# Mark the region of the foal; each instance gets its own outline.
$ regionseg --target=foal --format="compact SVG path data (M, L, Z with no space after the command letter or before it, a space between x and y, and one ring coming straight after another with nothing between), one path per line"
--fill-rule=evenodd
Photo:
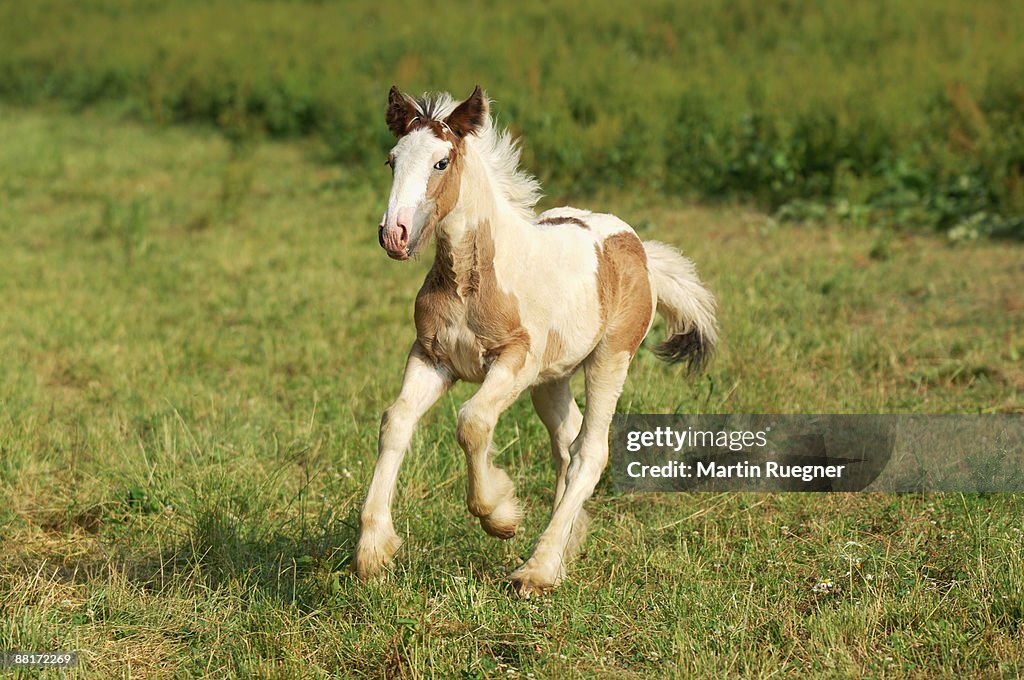
M435 260L415 300L416 339L409 354L399 398L383 413L379 437L379 456L360 518L361 531L352 566L362 579L377 575L392 558L401 542L393 527L391 507L398 471L418 420L457 379L481 384L479 390L460 408L456 435L468 463L467 506L490 535L506 540L515 534L523 517L511 478L491 462L492 434L499 415L527 390L550 436L556 478L553 514L531 557L510 575L520 593L543 592L555 586L565 575L565 565L586 532L588 519L582 504L592 493L607 462L609 427L631 358L651 327L656 307L666 320L669 338L655 350L667 362L688 361L691 370L699 370L716 342L715 301L698 279L693 264L668 245L641 241L630 227L616 217L563 206L536 216L533 207L540 195L537 181L517 169L520 150L507 132L496 130L489 115L489 101L479 87L461 104L445 94L414 99L391 88L386 122L398 140L386 160L393 170L393 184L378 241L392 259L407 260L433 236L436 243ZM570 390L570 378L581 365L585 368L586 414L582 415Z

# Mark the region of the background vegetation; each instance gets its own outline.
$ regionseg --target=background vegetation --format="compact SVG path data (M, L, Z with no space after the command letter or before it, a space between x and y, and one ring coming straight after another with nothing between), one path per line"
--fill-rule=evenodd
M488 3L469 12L435 2L379 3L105 0L44 0L3 4L0 14L0 98L21 104L56 99L77 108L114 100L138 118L160 122L196 121L215 125L233 136L319 134L329 143L333 159L353 167L379 161L390 140L380 121L386 90L394 81L407 90L442 89L465 94L478 81L491 91L503 120L525 134L526 160L555 195L584 194L610 185L694 197L753 201L787 219L932 226L961 239L991 233L1024 237L1024 4L1004 1L912 0L896 3L801 0L736 2L651 0L631 4L559 2Z

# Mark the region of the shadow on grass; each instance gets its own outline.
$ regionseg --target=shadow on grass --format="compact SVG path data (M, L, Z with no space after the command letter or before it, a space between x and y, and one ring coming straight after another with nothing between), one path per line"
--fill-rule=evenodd
M183 533L167 547L148 550L135 548L123 537L103 542L102 554L90 549L77 560L54 555L43 565L24 562L21 567L24 571L48 570L54 579L78 585L93 586L118 580L155 595L197 589L235 593L246 599L263 597L305 611L321 607L330 596L329 587L331 574L348 571L357 530L351 521L330 514L304 522L294 520L276 521L262 511L240 513L233 503L211 503L180 519Z
M238 518L221 506L213 506L195 514L187 539L176 548L173 560L190 574L200 577L204 584L212 588L227 587L236 584L258 589L274 599L303 608L316 605L322 597L321 587L315 584L314 575L321 572L332 572L347 567L355 541L355 526L329 517L322 517L311 523L296 526L291 522L279 524L254 516Z
M248 603L269 602L271 606L308 612L327 609L344 618L363 619L367 605L413 592L421 596L463 597L466 588L505 594L515 600L506 576L527 557L547 518L549 498L538 489L531 497L531 519L515 539L502 543L484 534L453 491L433 498L435 512L419 516L408 508L398 511L409 522L397 528L406 540L382 581L363 584L351 572L351 558L357 538L357 509L345 502L304 511L301 495L282 506L279 498L260 489L220 487L217 491L180 500L177 512L162 503L119 501L96 506L83 513L63 513L46 528L67 537L89 534L93 537L73 551L66 545L44 557L23 560L15 569L26 574L41 569L55 580L95 589L122 588L175 599L225 595Z

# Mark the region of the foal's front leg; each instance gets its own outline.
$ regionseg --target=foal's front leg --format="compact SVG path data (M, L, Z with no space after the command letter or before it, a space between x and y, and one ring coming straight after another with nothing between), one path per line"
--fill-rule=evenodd
M514 484L506 472L493 466L490 455L493 431L500 414L512 404L530 382L523 364L526 357L517 352L506 352L492 364L479 390L460 409L457 431L457 438L466 455L468 471L467 505L471 513L479 518L482 526L488 534L503 539L514 537L524 515L515 494Z
M401 544L401 540L394 530L391 512L392 499L399 469L419 419L454 382L454 378L445 368L435 365L425 354L420 344L415 342L409 354L399 397L384 413L381 421L378 446L378 458L368 492L360 514L360 534L353 560L353 567L359 577L365 579L376 575L391 559Z

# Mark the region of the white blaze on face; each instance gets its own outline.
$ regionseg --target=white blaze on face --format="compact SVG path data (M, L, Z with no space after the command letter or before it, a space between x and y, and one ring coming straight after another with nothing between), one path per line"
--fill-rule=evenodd
M432 177L445 171L434 167L438 162L448 158L452 149L452 143L439 139L428 129L419 129L401 138L392 150L390 157L393 165L393 182L386 212L380 226L380 241L390 256L396 259L407 259L416 246L433 207L431 198L427 196L428 183Z

